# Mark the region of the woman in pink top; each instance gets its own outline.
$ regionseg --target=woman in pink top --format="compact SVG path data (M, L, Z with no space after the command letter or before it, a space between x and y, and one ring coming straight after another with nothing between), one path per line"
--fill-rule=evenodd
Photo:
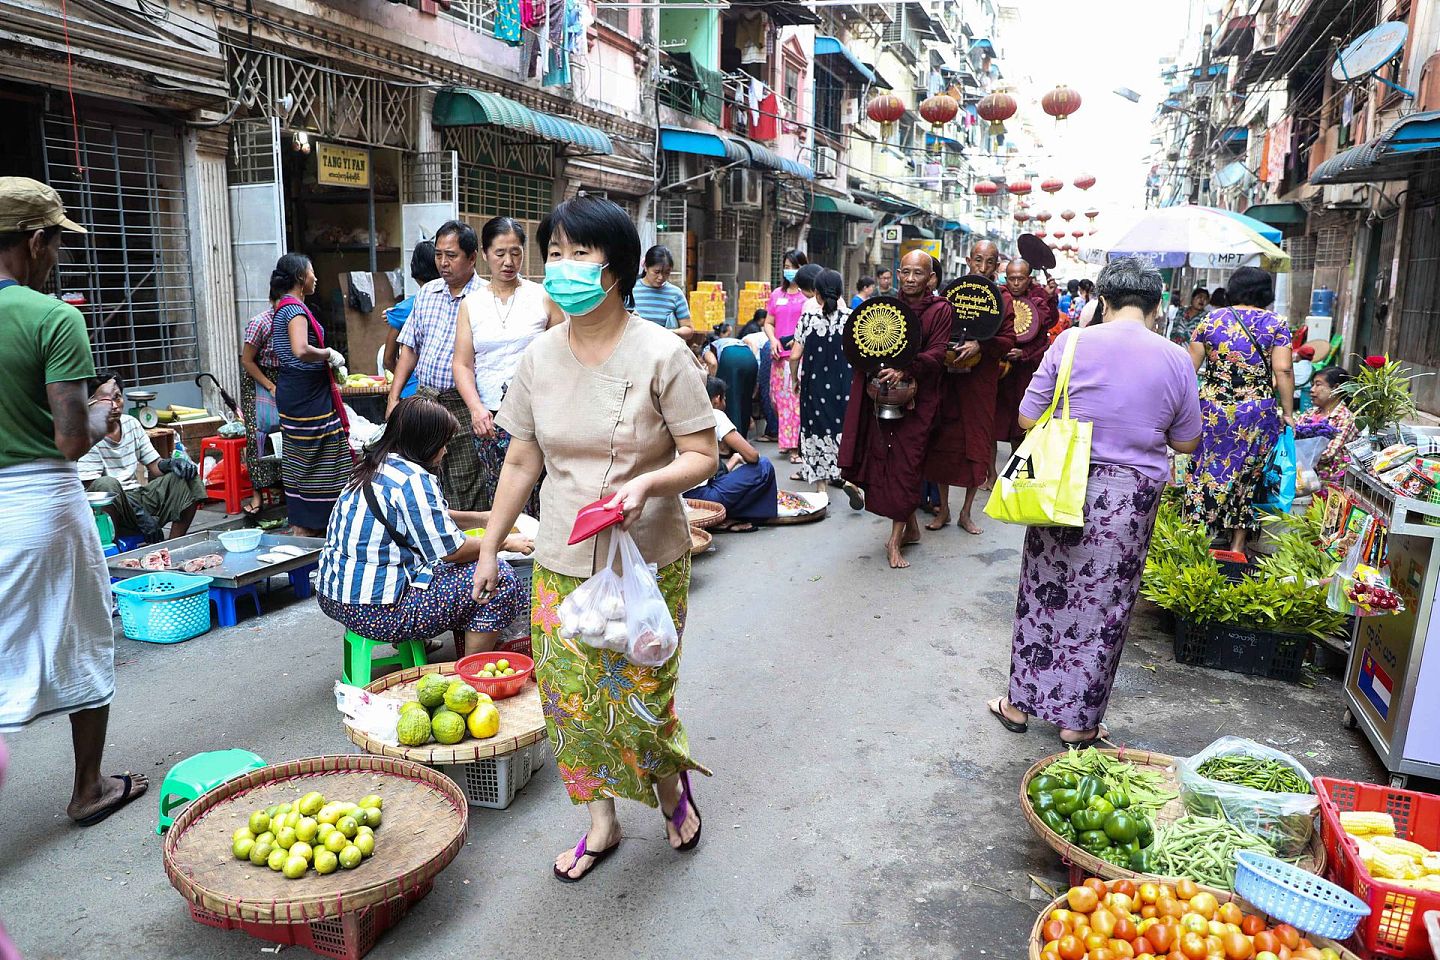
M1064 331L1044 356L1019 409L1019 424L1028 431L1051 403L1062 358L1070 341L1077 340L1069 388L1071 416L1094 424L1083 528L1030 526L1025 537L1012 646L1009 695L990 701L989 711L1011 732L1024 733L1029 715L1059 726L1062 744L1089 747L1108 733L1101 721L1106 708L1138 590L1162 490L1169 477L1167 447L1186 454L1197 448L1202 430L1196 378L1186 350L1154 332L1163 288L1160 273L1142 259L1130 257L1110 262L1097 280L1100 324Z
M789 358L800 313L809 299L794 282L799 268L809 263L806 253L793 248L785 253L783 261L783 285L773 290L768 300L765 330L771 345L772 368L770 372L771 398L779 423L778 445L781 454L789 453L792 464L802 462L799 452L800 417L798 388L789 371Z

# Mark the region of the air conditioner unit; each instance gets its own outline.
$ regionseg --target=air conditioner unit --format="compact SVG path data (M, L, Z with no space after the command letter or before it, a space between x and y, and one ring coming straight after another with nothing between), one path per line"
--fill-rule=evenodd
M866 242L871 231L871 225L856 221L846 223L844 244L851 247L860 246Z
M731 207L744 208L760 208L763 202L763 182L758 173L747 169L732 169L728 176L728 202Z
M824 179L833 179L837 176L838 162L838 155L835 149L820 145L815 147L815 173L817 178Z

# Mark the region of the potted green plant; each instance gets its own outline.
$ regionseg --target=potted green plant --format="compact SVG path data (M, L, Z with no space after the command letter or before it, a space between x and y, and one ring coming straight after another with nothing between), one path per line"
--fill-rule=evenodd
M1369 433L1379 448L1389 442L1391 433L1406 418L1416 413L1411 387L1412 381L1423 374L1411 374L1399 362L1380 355L1373 355L1364 358L1355 377L1340 388L1347 396L1347 404L1359 428Z

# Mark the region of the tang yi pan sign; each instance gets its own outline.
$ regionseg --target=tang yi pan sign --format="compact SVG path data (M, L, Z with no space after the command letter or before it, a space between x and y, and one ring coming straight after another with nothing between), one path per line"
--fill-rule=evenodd
M351 147L328 143L319 143L316 148L317 164L317 183L323 185L359 188L370 187L371 165L371 155L368 149Z

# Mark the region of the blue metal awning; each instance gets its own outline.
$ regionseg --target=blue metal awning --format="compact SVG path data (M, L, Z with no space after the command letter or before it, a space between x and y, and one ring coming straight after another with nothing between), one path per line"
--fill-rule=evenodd
M1221 141L1227 143L1243 143L1248 141L1248 137L1249 131L1247 127L1239 126L1232 126L1224 130L1221 135Z
M492 92L463 87L445 88L437 93L432 115L433 124L440 127L481 125L499 126L546 140L579 147L596 154L609 155L614 153L613 143L609 136L599 129L571 120L528 108L517 102Z
M991 41L987 38L982 38L974 41L970 47L970 52L981 49L990 51L993 55L994 51L994 47Z
M660 129L660 148L666 151L712 157L731 163L750 163L750 154L734 140L709 132L667 126Z
M1216 77L1224 75L1228 73L1228 64L1224 63L1217 63L1209 65L1208 74L1209 77ZM1197 66L1192 70L1191 74L1192 78L1197 79L1202 78L1202 68Z
M1440 111L1428 111L1411 115L1396 122L1379 137L1340 153L1322 163L1308 181L1313 185L1387 181L1408 179L1440 160L1435 154L1440 150Z
M814 54L817 58L823 56L841 56L856 75L866 82L875 83L875 73L863 61L836 38L817 34L814 40Z
M814 171L810 166L782 157L769 149L754 141L735 138L726 138L734 148L745 153L751 167L782 173L808 180L814 180Z

